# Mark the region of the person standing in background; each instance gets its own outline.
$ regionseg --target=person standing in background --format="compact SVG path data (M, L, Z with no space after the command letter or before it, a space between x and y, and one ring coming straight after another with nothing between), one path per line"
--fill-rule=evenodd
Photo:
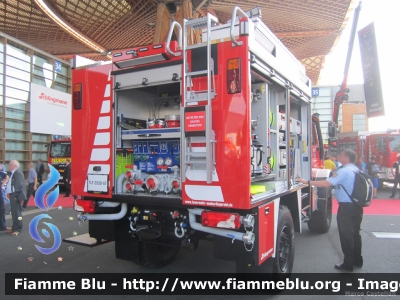
M40 186L42 183L42 178L45 170L44 165L41 159L40 158L37 162L36 166L37 180Z
M35 194L37 187L37 174L33 163L29 163L29 168L27 181L28 185L26 197L26 200L23 201L22 208L23 210L26 209L28 203L31 195L35 196Z
M1 186L1 191L3 198L4 203L7 207L8 208L8 212L5 214L10 214L11 210L10 202L8 198L7 197L6 192L6 188L7 182L5 182L5 184ZM4 164L0 164L0 172L5 172L7 174L6 168Z
M9 197L11 205L11 211L13 224L11 229L7 229L6 232L10 233L13 236L18 236L22 229L22 211L21 204L26 198L24 190L25 186L25 182L23 173L19 169L19 162L15 160L11 160L9 163L10 176L9 181L10 181L6 188L6 192Z
M336 166L334 162L332 160L331 156L327 155L325 159L324 164L325 169L330 169L328 170L334 171L336 170Z
M6 224L5 215L5 211L4 198L3 193L0 193L0 231L11 231L11 228L7 228ZM6 170L1 170L0 173L0 177L1 187L3 191L3 185L4 187L7 183L9 179L7 173L4 171Z
M66 159L66 167L64 171L63 177L64 181L64 186L66 190L66 195L65 193L64 197L68 197L70 196L71 188L71 168L70 159Z
M371 176L372 177L373 185L373 194L374 198L377 198L377 190L379 186L379 179L378 175L380 171L380 167L376 162L376 158L373 154L370 158L370 162L367 165L367 175Z
M392 167L392 174L394 178L394 184L390 198L394 198L396 194L398 185L400 182L400 153L397 157L397 162L394 163Z
M339 161L337 155L335 158L335 164L337 165L337 169L338 168L342 167L342 163Z
M358 164L359 168L361 172L366 174L367 172L367 166L363 160L363 159L362 155L359 159Z

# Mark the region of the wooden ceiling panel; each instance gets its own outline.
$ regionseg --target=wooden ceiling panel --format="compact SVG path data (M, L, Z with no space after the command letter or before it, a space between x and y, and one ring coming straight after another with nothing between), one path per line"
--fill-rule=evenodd
M347 21L349 16L356 4L354 0L215 0L204 2L209 6L201 8L203 13L209 11L218 17L222 24L230 19L233 7L237 5L243 9L248 10L258 6L262 9L262 18L269 28L279 36L282 41L306 67L308 76L316 83L324 60L324 56L330 52ZM46 0L46 3L68 23L106 50L114 50L152 43L154 35L154 26L156 15L157 4L163 0L63 0ZM108 59L103 55L98 55L92 50L71 36L46 15L36 4L34 0L8 0L0 2L0 30L8 34L54 55L73 54L84 53L97 60ZM177 0L178 6L181 1Z

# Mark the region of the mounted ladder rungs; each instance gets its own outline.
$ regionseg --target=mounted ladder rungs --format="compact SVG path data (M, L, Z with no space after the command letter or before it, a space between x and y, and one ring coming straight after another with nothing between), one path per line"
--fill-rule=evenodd
M195 30L207 28L208 22L208 16L200 18L189 20L186 22L186 26L193 28ZM214 26L218 24L218 19L215 17L211 15L212 16L209 16L211 20L211 26Z
M216 142L215 133L212 128L212 101L216 96L216 88L214 72L214 62L211 51L211 39L212 27L218 23L218 19L208 13L206 17L192 20L184 20L183 33L184 70L183 91L184 89L182 114L194 114L189 117L198 122L201 126L196 134L190 132L186 133L182 132L182 144L184 145L181 150L183 168L182 177L183 183L186 179L186 171L193 166L200 172L206 172L206 177L205 181L209 184L214 180L212 175L215 170L216 163L215 160L215 146ZM206 70L199 70L193 69L188 60L188 51L192 49L201 48L202 46L207 52L198 54L206 57L193 57L193 59L207 59ZM189 35L187 30L188 28L199 29L206 29L207 35L207 40L194 45L188 45L187 39ZM195 77L203 77L199 80L202 82L206 81L206 90L195 90L198 86ZM199 148L190 145L199 143L205 143L205 147ZM198 152L193 152L197 150L201 150Z

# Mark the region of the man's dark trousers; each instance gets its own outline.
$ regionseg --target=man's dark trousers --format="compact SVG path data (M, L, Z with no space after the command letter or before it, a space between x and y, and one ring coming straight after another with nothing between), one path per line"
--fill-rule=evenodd
M11 211L13 224L12 227L12 231L15 232L15 231L20 232L22 229L22 213L21 202L22 201L18 200L17 193L11 193L10 196Z
M28 186L27 191L26 200L23 201L22 207L25 208L26 208L29 201L31 195L35 196L34 185L34 183L29 183Z
M43 182L42 175L42 174L37 173L37 180L40 186Z
M350 203L339 203L339 207L337 216L337 220L340 240L342 249L344 256L344 263L348 268L353 268L354 264L361 266L363 263L363 258L361 254L362 246L362 242L360 232L361 228L361 224L363 216L363 208L356 204Z
M66 189L66 193L65 196L69 196L71 191L71 186L69 182L66 182L64 179L64 188Z
M3 195L0 190L0 231L6 230L5 212L5 209Z
M400 182L400 176L396 176L394 180L394 184L392 189L392 193L391 197L395 197L397 190L398 185Z

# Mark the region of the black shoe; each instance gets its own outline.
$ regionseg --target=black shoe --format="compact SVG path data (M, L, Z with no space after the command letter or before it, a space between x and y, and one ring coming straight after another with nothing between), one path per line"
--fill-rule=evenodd
M69 197L71 195L64 195L64 197Z
M354 263L354 265L361 268L363 265L363 263Z
M343 263L341 264L336 264L335 267L337 269L347 271L351 271L352 273L353 269L354 268L351 268Z
M392 195L388 198L393 198L396 197Z
M26 210L26 207L21 207L22 210Z

